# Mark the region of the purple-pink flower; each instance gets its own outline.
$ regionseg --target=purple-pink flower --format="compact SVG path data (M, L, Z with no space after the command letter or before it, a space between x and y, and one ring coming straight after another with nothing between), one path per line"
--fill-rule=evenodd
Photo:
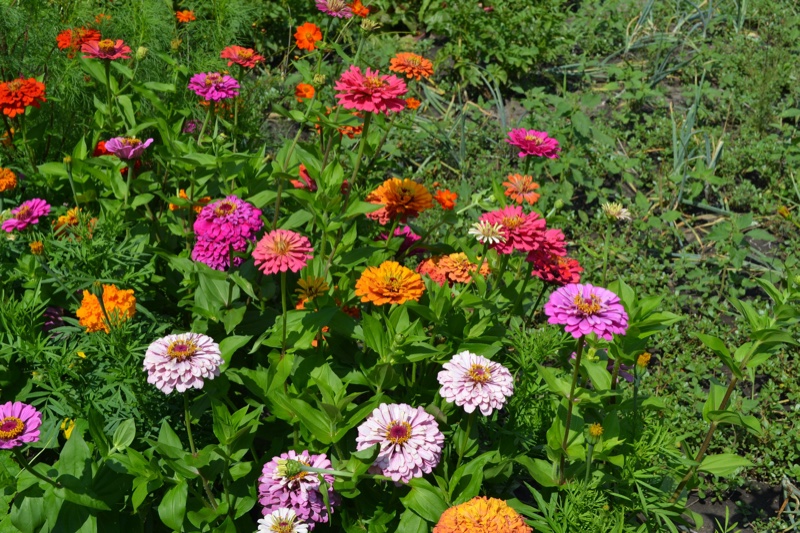
M382 75L377 71L372 71L369 67L364 74L359 67L352 64L336 83L334 88L337 92L336 97L341 105L347 109L355 109L361 111L377 113L393 111L397 112L405 109L406 103L402 97L407 91L407 86L403 80L393 75Z
M252 254L255 260L255 264L264 274L268 275L286 271L299 272L312 258L313 249L309 240L304 236L289 230L278 229L265 234L257 244Z
M203 389L205 379L213 379L220 374L219 366L223 363L219 346L213 339L205 335L197 333L186 333L169 335L152 343L147 349L143 364L144 369L148 374L148 382L154 385L167 395L174 390L182 393L190 388Z
M316 0L316 7L322 12L334 17L341 18L352 18L353 13L349 5L343 0Z
M546 221L534 212L525 214L521 206L509 206L502 209L483 214L479 220L492 224L500 224L506 241L492 243L491 247L495 249L501 254L509 254L516 250L526 252L538 249L546 245L548 239L546 231Z
M421 407L414 408L406 404L383 404L373 410L370 417L358 427L357 450L363 450L377 444L380 450L370 472L381 474L390 478L396 482L408 483L411 479L431 472L440 462L444 438L434 418Z
M208 101L218 101L223 99L232 98L239 95L239 90L240 86L237 80L227 75L223 75L216 72L194 74L187 87Z
M82 58L88 58L109 60L124 59L130 59L129 53L131 52L131 48L125 44L123 40L104 39L99 41L94 40L82 44L81 51L85 54Z
M192 259L203 263L216 270L224 270L230 267L231 250L235 252L245 252L250 242L254 242L256 234L264 226L261 217L261 211L251 204L233 195L221 200L204 206L194 224L194 229L197 239L192 252ZM234 267L242 263L242 257L234 257Z
M503 366L486 358L467 351L463 351L457 354L447 363L443 365L444 370L440 371L437 378L441 385L440 394L447 401L463 407L467 413L472 413L477 407L485 417L490 415L494 409L502 409L508 397L513 394L514 386L514 380L509 370Z
M530 155L556 159L560 150L559 144L557 140L552 138L545 132L521 128L512 130L508 134L509 138L505 141L521 150L517 155L522 158Z
M23 230L31 225L38 224L40 218L49 214L52 207L43 200L38 198L35 198L22 203L19 207L12 210L12 218L5 220L2 224L2 229L9 233L15 230Z
M327 523L329 518L321 491L321 484L317 474L304 472L291 475L281 464L288 460L297 461L307 466L323 469L332 469L332 464L325 454L314 455L307 451L297 454L294 450L280 455L264 465L259 481L259 502L263 507L262 512L265 516L281 508L292 509L312 530L317 523ZM334 477L328 473L322 476L328 485L327 493L332 512L337 499L333 491Z
M607 289L586 284L568 284L558 289L552 293L548 302L543 308L550 324L565 324L565 330L577 338L593 333L606 340L612 340L612 334L625 334L628 326L628 316L618 296Z
M105 142L105 147L107 151L124 160L138 159L143 153L153 142L152 138L142 141L134 137L115 137Z
M39 440L40 432L38 428L41 426L41 413L30 405L20 402L10 402L0 405L0 449L11 449L21 446L26 443L34 442Z
M403 241L399 248L398 252L403 253L413 246L413 245L422 238L415 233L409 225L401 225L394 229L394 237L403 237ZM376 240L382 241L386 241L389 236L385 233L381 233ZM424 252L421 247L411 253L412 255L425 253Z

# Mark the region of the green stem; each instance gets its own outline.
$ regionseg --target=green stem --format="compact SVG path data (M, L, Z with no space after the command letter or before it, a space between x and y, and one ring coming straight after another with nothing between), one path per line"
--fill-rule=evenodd
M356 160L350 182L351 187L355 186L357 177L361 162L367 142L370 123L371 123L372 113L367 112L365 116Z
M126 189L124 197L124 204L127 209L130 190L135 172L135 165L136 159L133 160L128 160L128 167L127 178Z
M279 217L283 185L284 179L280 176L278 179L278 186L274 209L274 214L273 218L272 229L277 229L277 224ZM282 173L285 173L289 162L303 129L302 124L296 134L288 151L282 167Z
M547 286L546 282L542 282L542 287L536 300L534 304L531 309L530 315L528 316L527 323L530 324L532 323L535 312L546 290Z
M104 66L106 81L107 105L108 117L110 123L113 117L112 98L112 94L110 80L111 75L110 72L110 60L106 59L104 62Z
M472 426L475 418L476 413L474 410L468 417L466 430L465 437L462 443L458 450L458 459L456 467L456 471L460 467L462 460L469 442L471 431Z
M621 359L617 358L615 361L612 373L611 391L616 391L618 383L618 377L621 363ZM616 403L616 397L612 396L609 401L612 405Z
M562 444L562 452L560 462L560 484L565 484L565 474L567 453L570 429L575 396L574 395L578 379L580 366L584 343L584 337L582 336L577 339L576 355L570 391L568 399L567 414L565 425L565 432Z
M193 457L197 457L197 454L191 428L191 419L188 394L183 394L184 402L184 419L188 437L191 452ZM208 482L204 475L197 469L207 497L212 509L216 511L218 507L218 505L212 493Z
M72 172L72 166L71 162L65 164L66 169L71 189L75 203L76 207L79 207L79 203L74 183Z
M513 305L509 318L509 324L511 319L511 318L517 310L524 296L527 285L532 276L532 271L534 266L534 262L528 262L528 266L527 270L526 275L521 288Z
M584 480L587 484L590 478L592 459L594 444L588 442L587 448L586 471Z
M62 485L48 477L41 474L32 467L25 458L18 448L13 448L12 452L23 468L34 476L43 481L51 485L56 488L61 488Z
M205 118L201 127L201 129L197 139L197 145L200 146L202 145L202 139L209 121L210 117L214 113L215 102L211 101Z
M612 225L609 221L607 228L606 228L604 244L603 259L602 287L606 287L607 277L607 269L609 253L609 244L611 236Z
M365 170L365 174L369 174L369 173L373 166L377 161L380 153L391 130L393 126L396 117L399 113L394 113L392 116L386 129L382 135L376 148L375 152L369 162Z
M287 325L287 305L286 282L286 272L281 272L281 296L283 317L282 322L282 344L281 359L285 356L286 351Z

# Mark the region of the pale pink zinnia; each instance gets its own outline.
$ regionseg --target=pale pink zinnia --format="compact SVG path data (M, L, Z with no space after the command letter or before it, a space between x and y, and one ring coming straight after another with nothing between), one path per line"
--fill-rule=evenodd
M131 48L124 44L124 40L118 40L104 39L99 41L95 40L84 43L81 47L81 51L85 54L82 58L89 58L109 60L124 59L130 59L129 53L131 52Z
M407 91L407 86L403 80L393 75L382 75L377 71L372 71L369 67L364 74L359 67L352 64L336 83L334 88L337 92L336 97L341 105L347 109L355 109L361 111L376 113L380 112L401 111L405 108L406 102L402 97Z
M219 101L225 99L232 98L239 95L239 90L240 86L237 80L227 75L223 75L216 72L195 74L189 81L188 88L208 101Z
M434 418L421 407L414 408L406 404L383 404L373 410L370 417L358 427L357 450L363 450L378 443L380 450L370 472L381 474L397 482L407 483L413 478L420 477L431 472L440 462L444 438Z
M265 234L257 244L252 254L255 259L255 264L264 274L268 275L286 271L299 272L312 258L313 249L309 240L304 236L289 230L278 229Z
M300 519L308 524L309 529L313 529L316 523L328 523L329 517L321 492L321 484L317 474L304 472L291 475L280 465L288 460L296 461L310 467L324 469L331 469L332 465L326 454L310 454L307 450L299 454L293 450L276 457L264 465L259 481L259 503L263 506L262 513L266 516L279 509L285 508L292 509ZM334 478L331 474L322 474L327 484L327 495L332 510L338 500L333 490Z
M517 155L522 158L529 155L556 159L560 150L559 144L557 140L552 138L545 132L521 128L512 130L508 134L509 138L505 141L521 150Z
M625 334L628 326L628 316L618 296L607 289L586 284L568 284L558 289L552 293L548 302L543 308L550 324L565 324L565 330L577 338L593 333L606 340L612 340L612 334Z
M152 138L142 141L134 137L115 137L105 142L105 149L109 152L121 159L125 160L138 159L153 142Z
M480 220L492 224L500 224L506 240L494 243L490 245L501 254L509 254L515 250L526 252L542 247L546 241L546 221L534 212L525 214L521 206L509 206L502 209L486 213L481 216Z
M0 405L0 449L11 449L21 446L26 443L38 441L40 436L41 414L38 410L31 406L22 402L10 402Z
M152 343L147 349L143 364L144 369L148 374L148 381L167 395L174 390L182 393L190 388L203 389L205 379L213 379L221 374L219 368L223 362L219 345L211 338L201 333L189 333L168 335Z
M316 0L316 7L322 12L334 17L341 18L351 18L353 15L351 8L344 0Z
M501 365L486 358L464 350L453 357L450 362L443 364L444 370L440 371L437 378L441 385L440 394L447 401L463 407L467 413L472 413L477 407L485 417L490 415L494 409L502 409L508 397L513 394L514 380L508 369Z
M9 233L15 230L23 230L31 225L38 224L40 218L49 214L51 206L43 200L38 198L34 198L23 203L18 207L11 211L12 217L2 223L2 229Z

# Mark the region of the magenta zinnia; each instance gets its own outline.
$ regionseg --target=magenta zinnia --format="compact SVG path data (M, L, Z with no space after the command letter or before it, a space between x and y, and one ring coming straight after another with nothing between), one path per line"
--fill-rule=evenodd
M560 150L559 144L557 140L552 138L545 132L521 128L512 130L508 134L509 138L505 141L520 149L518 156L523 158L529 155L556 159Z
M255 264L266 275L289 271L297 272L303 268L312 257L311 253L313 249L309 240L304 236L289 230L278 229L265 234L258 243L253 253Z
M21 446L26 443L34 442L39 440L40 432L38 428L41 426L41 413L33 407L27 404L20 402L10 402L0 405L0 449L11 449Z
M152 144L153 140L152 138L142 141L134 137L116 137L105 142L105 149L122 160L138 159L142 155L146 148Z
M231 252L246 252L249 243L255 241L256 233L262 229L261 212L251 204L233 195L221 200L204 206L194 224L194 229L197 239L192 252L192 259L203 263L217 270L224 270L230 267L230 260ZM233 257L233 266L239 266L243 259L239 257Z
M404 81L393 75L382 75L377 71L372 71L369 67L364 74L358 66L351 65L349 69L344 73L334 87L337 92L336 97L344 108L376 113L381 112L388 114L389 111L401 111L405 108L406 102L402 97L407 91L407 87Z
M216 72L211 72L207 73L198 73L191 78L187 87L203 98L208 101L219 101L225 99L232 98L239 95L239 90L240 86L237 80L227 75L223 75Z
M479 219L490 224L500 224L505 240L491 244L492 248L496 249L501 254L509 254L515 250L526 252L542 247L546 241L546 221L533 212L525 214L521 206L510 206L502 209L486 213Z
M84 43L81 47L81 51L85 54L82 58L89 58L109 60L124 59L130 59L129 54L131 50L129 46L125 45L124 40L118 40L104 39L99 41L95 40Z
M612 340L612 334L625 334L628 326L628 316L617 295L607 289L586 284L568 284L558 289L552 293L548 302L544 307L545 314L549 317L548 322L552 324L565 324L565 330L577 338L593 333L606 340Z
M486 358L464 350L453 357L450 362L443 364L444 370L440 371L437 378L441 385L440 394L447 401L463 407L467 413L472 413L477 407L485 417L490 415L494 409L502 409L507 398L513 394L514 380L508 369L501 365Z
M166 336L152 343L148 348L145 355L143 366L148 375L148 381L167 395L174 390L182 393L190 388L203 389L205 379L213 379L220 374L219 366L223 363L219 346L213 339L205 335L196 333L185 333Z
M51 206L41 199L36 198L27 201L11 211L13 217L2 222L2 229L9 233L15 230L23 230L31 225L38 224L40 218L49 214Z
M334 17L341 18L351 18L353 14L351 7L343 0L316 0L316 7L322 12Z
M444 438L434 418L421 407L414 408L406 404L384 404L375 409L367 420L358 427L357 450L361 451L376 444L381 448L370 471L389 477L396 482L408 483L411 479L431 472L440 462Z

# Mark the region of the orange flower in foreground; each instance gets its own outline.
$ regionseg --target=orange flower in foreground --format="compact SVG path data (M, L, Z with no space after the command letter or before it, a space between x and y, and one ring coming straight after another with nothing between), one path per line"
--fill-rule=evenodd
M489 275L490 271L487 262L484 261L479 268L477 264L471 263L465 253L455 253L443 256L440 260L438 266L445 274L450 281L461 283L468 283L472 281L472 272L477 272L485 277Z
M301 83L297 85L295 92L296 101L301 102L305 99L310 99L314 97L315 91L314 87L311 84Z
M54 232L59 233L68 227L76 226L80 223L79 214L81 210L78 206L74 208L69 209L66 214L58 217L56 221L53 222Z
M367 195L366 201L371 203L384 205L381 209L366 215L370 219L377 220L382 226L392 220L399 219L404 222L408 217L413 217L427 209L433 207L433 200L429 191L423 186L408 178L401 180L397 178L390 178L372 192Z
M454 209L456 200L458 195L448 189L436 191L434 198L440 205L444 210L450 210Z
M462 504L449 508L443 513L432 533L530 533L534 530L525 523L519 514L515 511L504 501L499 499L482 497L476 497L471 500Z
M40 103L47 101L44 97L45 85L34 78L19 78L8 82L0 83L0 110L6 115L12 118L19 114L24 114L26 108L31 105L38 108Z
M34 241L28 244L33 255L42 255L44 251L43 243L40 241Z
M421 104L421 101L417 99L413 98L407 98L406 101L407 108L411 110L415 110L419 108Z
M536 203L541 196L534 190L539 189L539 185L533 181L531 176L516 174L510 174L507 179L502 185L506 187L505 194L518 204L522 204L524 201L532 205Z
M309 22L307 22L298 27L296 32L294 35L296 42L298 48L310 51L315 50L315 43L322 39L322 34L320 28L314 24Z
M365 18L370 14L370 9L362 4L361 0L355 0L350 4L348 4L353 14L360 17Z
M83 291L83 299L80 307L77 312L79 324L85 327L88 333L102 331L110 334L109 320L112 326L117 326L134 316L136 299L133 290L120 290L114 285L103 285L103 308L101 306L97 296L86 290ZM106 320L106 313L109 319Z
M410 300L418 301L421 297L425 288L420 275L394 261L385 261L378 267L368 267L362 274L356 284L355 294L361 297L361 302L372 302L378 305L389 304L401 304Z
M407 78L415 78L419 81L421 77L428 78L433 74L433 69L431 61L413 53L401 52L391 59L389 70L395 72L406 74Z
M177 11L175 14L178 22L182 23L186 23L197 20L194 12L190 10L183 10L181 11Z
M17 184L17 179L15 173L11 169L0 167L0 192L4 192L8 190L12 190L16 188Z

